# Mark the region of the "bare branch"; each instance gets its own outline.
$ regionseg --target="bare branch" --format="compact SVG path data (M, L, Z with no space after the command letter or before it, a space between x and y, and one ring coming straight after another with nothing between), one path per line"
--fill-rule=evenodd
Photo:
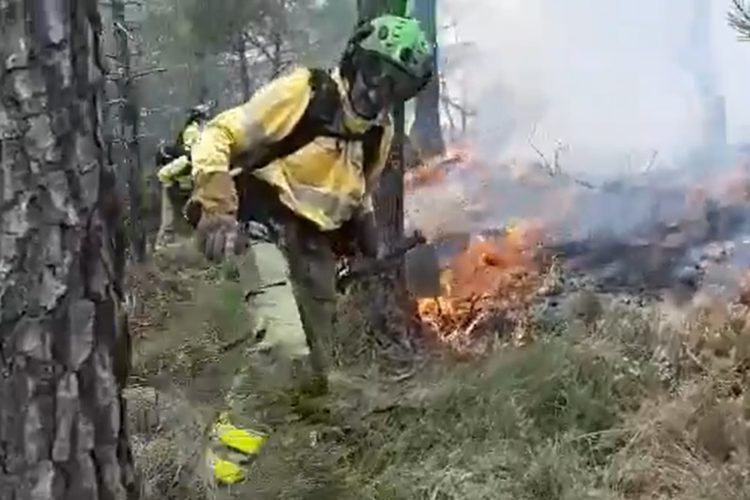
M467 108L448 95L442 93L440 98L443 103L447 106L453 109L466 116L472 117L477 115L475 110Z
M562 168L560 162L560 158L562 153L569 150L569 145L558 140L554 149L553 174L558 175L562 174Z
M131 33L123 24L122 22L117 21L113 23L116 30L121 31L129 40L134 41L136 41L134 37Z
M112 106L121 104L125 104L127 102L126 99L122 98L117 98L109 100L104 104L107 106Z
M143 4L144 3L139 0L127 0L118 2L121 5L127 6L129 5L133 5L142 6ZM99 2L98 4L103 7L111 7L113 6L113 2Z
M158 68L153 68L140 71L131 75L130 79L133 80L137 79L154 74L168 72L167 68L157 67Z
M533 127L528 140L528 143L541 159L543 163L543 165L551 176L555 175L554 169L541 150L534 144L533 139L536 133L537 123L534 123Z
M173 105L165 105L163 106L159 106L147 108L141 108L141 111L148 114L167 113L174 113L182 111L181 107Z
M245 39L248 43L261 52L262 55L269 61L274 61L274 56L268 47L272 44L265 43L256 35L250 32L244 33Z
M129 138L115 137L111 139L111 143L117 145L125 145L137 143L141 139L156 137L156 135L147 133L142 133L135 136L137 137Z
M655 149L650 157L648 161L642 169L641 172L645 174L651 171L654 165L659 154L659 151Z
M594 185L587 181L574 177L569 174L563 172L559 162L560 153L569 149L569 145L558 140L554 152L554 164L550 164L543 152L533 143L533 139L536 133L537 123L534 123L528 142L530 146L542 160L544 166L551 177L563 178L573 182L578 185L592 190L597 189Z
M449 129L452 136L456 128L455 122L453 116L452 109L444 99L440 99L443 106L444 113L448 120L449 124Z

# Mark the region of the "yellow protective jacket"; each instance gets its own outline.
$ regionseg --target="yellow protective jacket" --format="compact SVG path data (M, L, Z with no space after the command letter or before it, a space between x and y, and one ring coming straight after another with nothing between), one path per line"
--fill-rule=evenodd
M190 122L183 130L181 134L182 141L186 154L179 157L164 166L158 171L157 175L161 183L166 184L178 183L181 189L188 190L192 189L192 182L190 168L190 160L189 156L193 145L197 142L201 132L201 125L197 122Z
M277 159L253 172L254 176L276 187L279 193L280 201L297 214L316 223L321 230L328 231L337 229L359 211L366 212L372 210L371 194L383 170L393 135L392 122L389 113L384 113L374 121L368 121L360 118L352 111L343 80L335 70L332 75L340 94L344 126L347 132L358 134L377 124L384 129L374 164L364 171L362 142L321 136L287 156ZM192 151L194 189L192 198L203 206L203 210L236 213L239 201L229 174L231 162L241 155L264 148L281 140L289 134L302 117L311 99L310 69L298 68L264 86L247 103L221 113L208 123Z
M193 146L198 140L200 136L201 132L201 125L198 121L194 121L187 125L184 129L182 133L182 140L184 147L187 152L190 152Z

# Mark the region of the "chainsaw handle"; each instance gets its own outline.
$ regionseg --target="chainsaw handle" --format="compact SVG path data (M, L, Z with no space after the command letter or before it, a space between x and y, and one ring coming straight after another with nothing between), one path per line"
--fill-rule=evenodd
M386 272L396 267L399 260L405 256L409 251L418 246L426 243L426 239L420 231L416 230L409 236L400 241L390 253L378 259L368 259L360 261L349 267L338 272L336 282L337 288L341 291L347 287L351 282L362 277L374 275Z

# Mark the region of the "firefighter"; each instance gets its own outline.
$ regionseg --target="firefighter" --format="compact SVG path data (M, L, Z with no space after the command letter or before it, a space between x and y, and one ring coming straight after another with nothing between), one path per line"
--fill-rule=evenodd
M316 396L327 392L336 296L335 281L337 256L334 250L348 245L353 252L375 259L382 253L378 247L371 195L382 172L394 133L390 113L392 106L413 98L432 78L431 48L416 19L385 15L358 24L336 69L297 68L265 85L247 103L221 113L208 123L192 151L194 191L185 213L196 227L196 243L209 260L218 261L240 251L240 225L250 237L250 250L259 280L257 293L251 293L253 315L261 321L263 336L258 348L277 353L286 359L301 360L309 369L298 387L302 394ZM241 168L243 173L233 177L231 172Z
M168 146L162 144L158 149L156 157L156 163L159 168L157 175L162 186L161 193L161 205L160 226L157 236L156 244L157 248L162 248L173 241L182 212L183 207L189 198L192 188L190 153L192 147L197 140L205 123L209 117L209 105L201 104L190 109L186 121L174 143Z

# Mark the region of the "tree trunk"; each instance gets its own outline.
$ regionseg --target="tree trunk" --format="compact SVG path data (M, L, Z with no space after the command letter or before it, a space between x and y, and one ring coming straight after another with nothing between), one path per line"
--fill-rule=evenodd
M416 101L415 117L410 134L415 145L419 152L422 159L427 159L445 154L445 147L440 120L440 87L439 80L435 78L430 81L422 93L419 94Z
M273 58L271 62L272 65L270 78L273 79L279 76L283 72L284 66L284 52L283 54L284 44L283 35L281 26L280 26L272 32L272 50Z
M381 237L387 248L391 249L395 247L404 239L404 206L403 202L404 194L404 111L403 106L399 106L394 112L394 137L386 166L382 175L379 188L375 195L375 210L380 229Z
M240 33L235 44L235 51L239 60L239 65L242 99L244 103L251 99L251 83L249 73L249 66L247 56L247 49L246 36L244 33Z
M404 105L398 105L393 113L395 131L393 142L385 170L382 176L379 189L375 197L375 203L376 217L380 226L381 238L388 248L392 248L403 239L404 215L403 207L404 187L403 178L404 170L403 166L404 124ZM393 0L358 0L358 14L360 22L367 19L390 12L402 15L406 12L394 11Z
M388 249L392 249L404 238L404 106L400 105L393 110L394 128L394 138L385 169L382 175L379 187L374 197L375 211L381 240ZM395 274L384 279L376 278L375 286L379 292L373 295L366 288L361 291L370 298L365 303L369 304L366 329L375 335L385 335L399 343L403 342L408 331L410 318L408 294L406 288L404 268L402 261ZM387 0L376 0L366 1L359 0L359 21L389 12L403 14L403 11L395 11L391 2Z
M410 134L423 159L444 155L445 147L440 120L440 79L438 73L437 19L436 6L437 0L422 0L415 3L414 15L419 20L426 32L429 40L434 46L432 57L436 75L427 86L424 91L417 96L416 103L415 119Z
M0 103L0 218L0 497L4 500L116 500L136 497L122 391L128 372L129 344L121 303L121 280L124 265L118 203L113 172L104 167L100 128L103 77L99 43L100 20L95 0L44 2L33 0L5 0L0 9L0 85L4 91Z
M387 13L404 16L407 13L410 0L357 0L358 17L360 21L364 19L370 19Z
M198 61L198 69L197 73L198 85L198 95L197 100L201 103L205 103L208 101L210 93L209 84L208 80L210 71L209 64L209 56L207 52L201 51L196 52L196 58Z
M135 262L143 263L146 259L146 236L142 210L143 206L142 169L139 140L139 108L137 100L136 90L131 69L131 59L129 37L126 25L124 0L112 0L112 18L114 25L114 37L116 42L118 67L117 76L117 84L119 96L122 101L119 116L119 130L120 140L123 145L122 166L127 175L129 210L129 230L132 256Z

